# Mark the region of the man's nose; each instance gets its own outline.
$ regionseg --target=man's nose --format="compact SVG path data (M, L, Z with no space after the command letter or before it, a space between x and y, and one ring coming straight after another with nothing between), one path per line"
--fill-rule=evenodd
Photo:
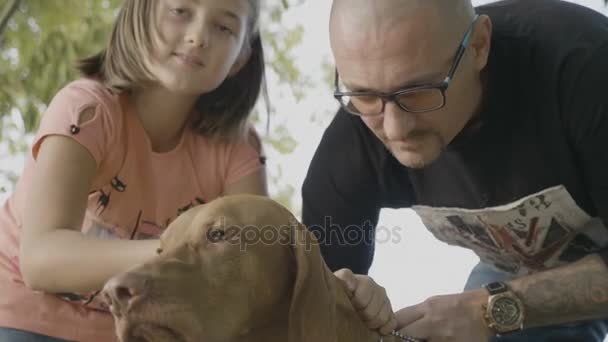
M387 140L401 140L408 136L411 131L415 128L415 123L416 119L415 114L404 111L394 102L387 102L384 109L383 116L383 127Z
M126 273L112 278L106 283L102 291L104 299L110 308L113 314L119 316L126 313L134 302L147 294L149 281L145 276L132 273Z

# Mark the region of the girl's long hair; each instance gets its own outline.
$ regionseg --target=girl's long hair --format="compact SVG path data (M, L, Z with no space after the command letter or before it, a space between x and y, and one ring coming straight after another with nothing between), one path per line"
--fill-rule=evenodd
M194 127L199 134L221 141L227 141L245 133L248 118L254 107L265 84L265 61L262 41L258 27L258 21L261 5L259 0L249 0L250 8L250 15L247 34L243 49L249 49L250 57L244 66L234 75L228 78L213 91L201 95L197 101L195 108L199 115L192 120ZM92 56L80 60L77 67L84 76L98 79L111 91L118 94L131 91L155 80L146 66L146 56L151 49L152 41L149 30L154 0L125 0L116 19L109 42L102 51Z

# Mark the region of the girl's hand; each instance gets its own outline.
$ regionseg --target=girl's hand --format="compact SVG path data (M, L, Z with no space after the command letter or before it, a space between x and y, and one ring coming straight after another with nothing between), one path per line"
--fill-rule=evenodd
M378 330L383 335L387 335L397 328L397 320L389 299L384 288L376 283L372 278L366 275L353 274L352 270L344 268L334 272L335 276L342 281L349 293L353 306L359 313L361 318L370 329Z

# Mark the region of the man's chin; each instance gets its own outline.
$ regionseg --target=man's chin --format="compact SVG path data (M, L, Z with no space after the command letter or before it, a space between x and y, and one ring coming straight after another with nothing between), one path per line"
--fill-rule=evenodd
M431 134L420 135L416 138L411 138L403 141L399 140L390 141L386 144L393 156L403 165L409 168L416 169L424 168L436 160L439 156L442 150L442 144L440 139L436 138L436 136Z
M414 169L421 169L429 165L437 159L440 153L428 153L428 151L419 151L399 150L395 150L391 149L391 152L393 155L403 166Z

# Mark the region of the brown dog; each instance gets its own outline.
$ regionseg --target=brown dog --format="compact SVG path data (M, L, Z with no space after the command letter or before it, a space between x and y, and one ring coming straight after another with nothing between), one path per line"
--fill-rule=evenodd
M119 339L124 342L141 341L227 342L375 342L380 340L379 335L366 327L353 308L342 284L330 271L322 259L319 248L313 235L286 209L268 198L247 195L225 197L191 209L183 214L171 224L161 238L161 247L156 259L109 280L104 289L104 294L111 307ZM383 341L394 341L391 336Z

